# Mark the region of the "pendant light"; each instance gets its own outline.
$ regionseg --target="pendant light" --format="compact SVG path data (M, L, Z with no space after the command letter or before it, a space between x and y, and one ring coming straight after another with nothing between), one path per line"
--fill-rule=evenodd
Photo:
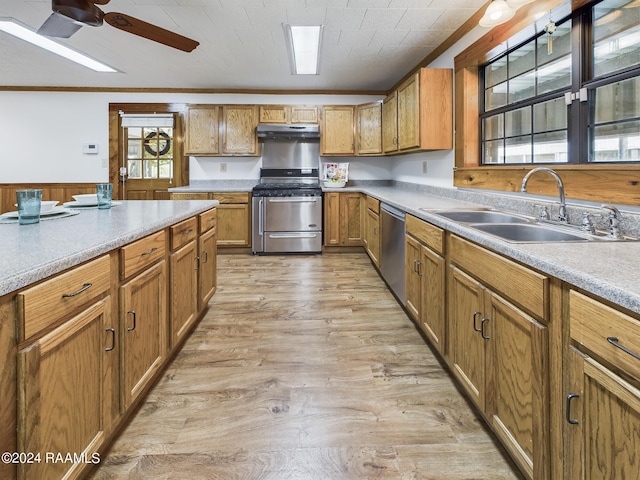
M493 0L486 10L484 16L479 20L479 25L483 27L493 27L501 24L512 18L515 14L515 10L504 0Z

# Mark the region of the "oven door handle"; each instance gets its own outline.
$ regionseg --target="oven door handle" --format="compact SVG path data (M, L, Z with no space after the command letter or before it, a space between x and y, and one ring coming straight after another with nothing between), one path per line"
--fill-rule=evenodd
M318 198L319 197L302 197L300 198L294 197L292 198L269 198L268 201L270 203L316 203Z
M315 238L319 235L316 233L272 233L268 235L271 238L283 239L284 238Z
M259 210L258 219L258 228L259 234L261 237L264 233L264 227L263 223L264 219L264 211L263 206L264 202L264 198L261 197L259 201L258 210Z

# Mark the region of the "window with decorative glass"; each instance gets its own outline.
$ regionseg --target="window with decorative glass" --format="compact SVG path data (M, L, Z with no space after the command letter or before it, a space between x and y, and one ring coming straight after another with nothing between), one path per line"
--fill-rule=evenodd
M173 179L173 128L141 127L129 127L124 129L128 148L127 153L128 173L129 179Z
M480 70L480 83L482 103L480 116L482 163L486 165L511 164L542 164L604 162L638 162L640 158L640 0L604 0L590 4L555 23L550 12L549 18L536 24L537 33L488 62Z

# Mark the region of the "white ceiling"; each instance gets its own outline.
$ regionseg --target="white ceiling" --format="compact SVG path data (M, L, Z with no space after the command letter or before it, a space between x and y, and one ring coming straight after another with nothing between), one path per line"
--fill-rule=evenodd
M69 39L60 41L116 69L120 73L97 73L0 32L0 86L36 86L213 89L338 90L384 91L389 89L485 4L487 0L112 0L101 8L106 12L121 12L194 39L201 44L189 54L118 30L105 23L102 27L84 27ZM319 76L293 76L291 72L283 27L285 23L301 25L324 24ZM36 30L51 13L51 0L0 0L0 17L12 17Z

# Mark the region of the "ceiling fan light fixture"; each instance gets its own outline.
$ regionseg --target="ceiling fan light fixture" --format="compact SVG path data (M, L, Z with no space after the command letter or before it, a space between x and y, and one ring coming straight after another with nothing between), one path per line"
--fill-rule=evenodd
M493 0L486 10L484 16L479 20L479 25L483 27L493 27L504 23L512 18L515 14L515 10L504 0Z
M77 63L98 72L116 73L116 70L91 58L86 55L38 34L36 32L12 18L0 17L0 30L13 36Z
M285 24L285 32L289 46L293 74L300 75L317 75L319 68L320 49L323 26L294 26Z

